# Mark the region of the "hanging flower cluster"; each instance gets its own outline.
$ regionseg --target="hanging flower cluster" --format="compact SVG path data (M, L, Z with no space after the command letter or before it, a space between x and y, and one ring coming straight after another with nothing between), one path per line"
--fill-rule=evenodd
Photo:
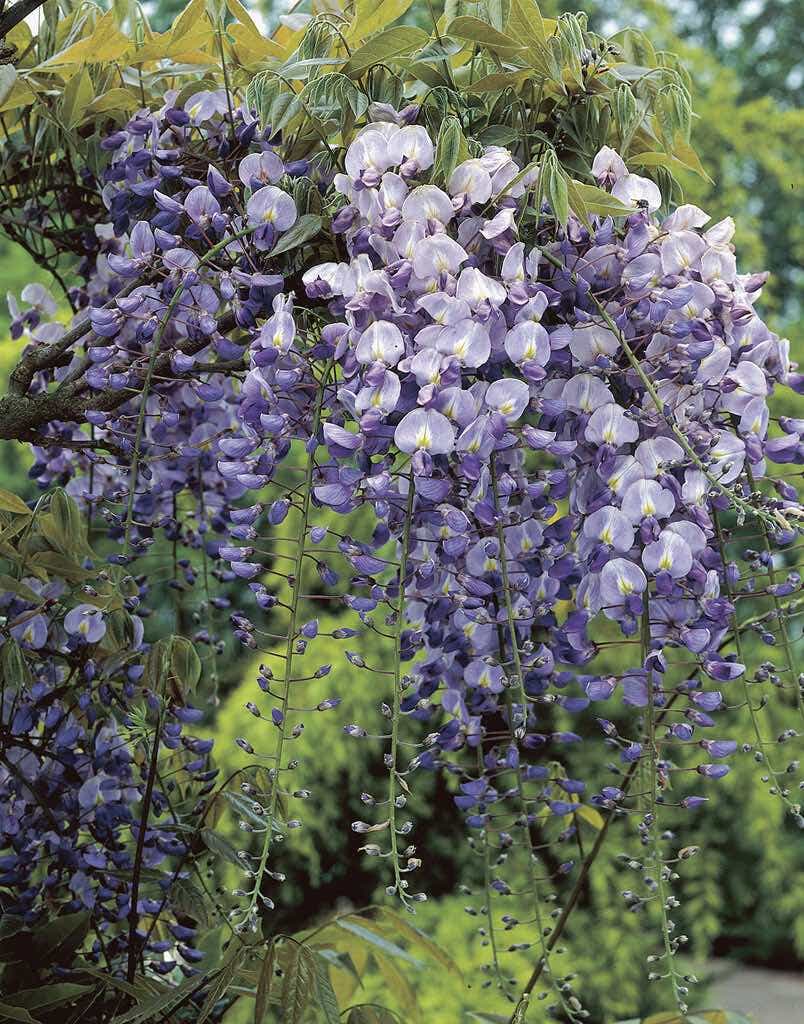
M765 276L737 274L730 219L711 226L705 212L686 204L662 219L660 190L604 147L591 169L622 210L618 217L575 212L561 225L547 202L544 164L521 165L504 147L487 146L437 179L437 151L414 106L400 111L376 103L331 182L306 163L284 164L281 143L244 108L230 110L225 92L205 92L137 116L102 144L111 157L103 192L111 223L98 228L100 255L79 300L84 350L35 378L40 396L59 395L89 423L102 457L68 416L56 416L36 443L33 475L43 488L62 481L93 518L107 521L110 577L131 587L125 611L134 626L128 659L103 656L108 617L91 592L29 579L2 598L6 633L35 671L16 697L5 694L3 720L15 743L0 777L9 800L2 824L2 883L15 890L14 912L41 916L46 892L63 885L125 947L118 923L162 912L169 893L132 905L132 887L109 878L133 864L129 831L141 865L183 871L183 840L149 823L147 805L170 819L171 799L132 759L132 710L142 699L159 721L150 747L188 750L184 769L210 793L209 742L179 735L195 711L141 687L147 650L138 613L153 593L145 561L158 539L187 547L196 559L174 557L170 586L203 586L195 643L208 646L215 680L216 612L229 611L233 635L244 647L264 649L262 613L285 615L281 673L262 665L251 713L277 731L272 754L261 750L263 731L238 740L243 750L267 763L268 789L246 779L233 800L252 845L237 854L248 879L231 914L235 931L255 930L273 909L274 841L302 824L286 804L311 796L287 783L304 726L294 667L320 636L318 620L302 621L313 562L321 585L339 590L352 618L333 635L347 641L370 628L388 639L390 684L380 706L388 793L362 795L377 820L351 822L368 855L390 860L389 891L410 906L426 897L408 886L421 863L405 808L416 770L446 770L485 870L484 915L493 953L492 972L504 984L495 931L521 929L509 951L534 951L540 965L522 1000L544 970L567 1019L584 1019L572 986L547 967L556 937L543 918L543 886L581 885L587 868L571 851L583 817L604 829L615 813L634 813L654 882L632 904L659 899L668 958L664 970L684 1006L687 988L671 961L679 943L667 920L669 872L657 822L660 806L698 807L738 746L722 714L749 666L723 648L741 637L734 601L750 587L730 555L726 513L750 518L764 538L765 595L776 606L762 639L788 645L782 601L799 588L798 574L777 575L772 558L796 539L797 494L784 480L763 487L771 463L804 463L801 421L782 420L771 435L768 399L779 384L801 388L784 342L754 312ZM299 264L289 240L302 246L310 194L337 206L329 224L337 259ZM29 291L14 323L35 351L65 338L46 295ZM573 777L571 749L588 731L591 713L606 762L616 752L615 776ZM297 532L286 600L271 585L270 532L287 520ZM616 678L596 670L603 616L633 651L632 667ZM333 695L306 713L336 709L344 687L370 667L358 651L344 650L348 669L333 672ZM523 872L527 882L516 911L499 918L496 897L509 898ZM246 581L252 604L210 590L210 576L221 585ZM195 959L187 926L170 925L188 971ZM357 742L376 740L370 723L348 723L344 732ZM346 587L322 545L327 536L350 576ZM646 806L629 793L638 771L649 780ZM173 948L138 932L155 954ZM801 814L780 782L779 793L799 822ZM147 806L138 826L131 807Z

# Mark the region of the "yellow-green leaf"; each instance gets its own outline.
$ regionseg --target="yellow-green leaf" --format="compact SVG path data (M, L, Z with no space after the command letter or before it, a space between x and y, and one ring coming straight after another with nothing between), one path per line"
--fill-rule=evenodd
M516 71L498 72L490 74L479 79L468 87L467 92L479 94L491 92L500 92L507 88L517 89L527 81L534 77L533 69L529 68Z
M61 118L66 128L71 129L80 123L84 117L87 109L94 99L94 88L89 74L85 66L79 73L70 78L64 89L61 111Z
M99 114L114 111L128 112L139 107L140 103L138 96L133 91L120 87L111 89L107 92L95 98L87 109L87 114Z
M342 73L350 77L358 77L370 67L378 63L390 62L407 56L427 43L429 37L423 30L412 26L398 26L384 30L353 52L342 69Z
M347 40L365 39L389 26L404 14L412 4L413 0L356 0L354 18L347 33Z
M18 515L31 516L32 512L21 498L9 491L0 488L0 512L6 512Z
M711 182L694 151L685 142L680 145L676 145L676 152L680 155L673 155L659 151L643 152L628 158L628 162L634 164L645 167L654 167L661 166L676 174L691 171L698 174Z
M118 60L122 58L132 45L128 37L120 31L116 23L113 11L109 11L97 21L90 35L80 40L48 59L41 67L60 67Z
M10 64L0 65L0 105L4 103L11 93L17 81L18 75L15 67Z
M603 817L595 808L585 805L579 805L575 813L593 827L598 830L602 829L605 823Z
M452 20L446 30L448 35L477 44L495 52L509 55L523 49L524 44L498 31L486 22L474 17L461 16Z
M381 907L380 915L390 921L395 931L399 933L413 945L417 946L440 964L449 972L460 978L462 976L460 969L455 961L447 952L424 933L411 924L407 919L386 907Z
M572 205L572 194L581 201L588 214L597 214L601 216L628 216L634 211L604 190L594 186L570 179L568 185L570 197L570 205ZM573 208L580 217L580 211Z

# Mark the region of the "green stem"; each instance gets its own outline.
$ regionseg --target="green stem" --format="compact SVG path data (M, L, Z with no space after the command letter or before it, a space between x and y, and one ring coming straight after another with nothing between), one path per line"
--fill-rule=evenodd
M205 615L212 662L212 670L211 674L212 692L210 699L214 706L219 705L219 676L213 629L214 624L209 580L208 561L209 557L207 551L205 541L205 535L202 531L201 538L202 572L205 606ZM199 458L197 466L199 494L200 525L204 526L206 519L206 511L204 495L203 474L203 467Z
M404 626L405 590L410 548L410 541L415 493L412 469L406 477L408 488L405 517L402 535L399 574L399 592L394 635L393 695L391 727L391 743L388 790L389 815L388 822L395 887L398 896L407 909L411 909L401 874L398 852L398 836L396 828L396 815L398 738L401 707L402 672L401 668L402 634Z
M795 676L792 657L791 645L787 629L787 619L784 608L777 595L772 593L772 600L778 623L785 655L786 666L783 671L788 672L795 688L797 708L800 716L804 720L804 696ZM768 562L766 574L771 586L775 586L777 581L773 563L773 550L770 540L770 536L766 524L762 520L761 529L765 550L768 556ZM748 482L752 492L756 491L756 483L750 464L746 463L746 473Z
M795 809L785 795L785 788L778 776L769 757L764 751L764 743L755 708L750 694L747 676L747 663L745 659L742 641L742 628L738 621L736 607L736 596L726 574L727 558L725 542L720 521L717 510L712 509L713 517L721 560L723 567L724 584L727 596L735 610L732 614L732 619L734 626L734 635L733 639L738 660L746 669L742 676L743 690L759 752L763 755L764 762L773 780L775 788L780 798L788 809L795 813Z
M492 956L492 963L494 974L498 982L498 986L502 988L504 981L498 957L495 927L491 903L492 889L491 891L490 834L489 823L485 822L483 831L484 877L485 899L485 913ZM484 771L482 747L479 743L477 749L477 765L478 777L482 777Z
M295 565L289 611L289 619L285 650L284 671L281 694L282 723L278 726L279 733L274 760L275 772L266 814L266 829L259 863L254 876L254 885L246 917L249 922L253 920L267 866L273 835L273 824L276 813L279 791L293 674L293 661L297 636L298 615L303 591L302 580L312 497L315 462L315 449L308 451L300 523L297 537ZM320 428L326 384L332 365L331 359L327 365L318 391L311 429L311 437L315 438Z
M647 741L650 775L648 788L649 794L649 835L654 873L656 877L656 897L659 901L661 926L664 950L664 960L672 984L674 999L682 1015L686 1013L687 1007L679 990L678 977L674 962L675 953L671 940L664 872L665 864L661 854L657 796L658 784L658 749L656 741L656 702L651 670L649 668L647 681L648 697ZM650 600L647 589L643 596L643 608L641 624L641 641L642 663L644 667L650 651Z
M511 653L515 676L514 686L523 718L523 729L526 725L528 713L528 700L524 685L524 678L516 630L516 620L512 601L505 546L503 519L500 508L496 466L493 454L490 463L490 474L496 514L498 549L506 622L510 637ZM529 884L533 897L535 923L538 929L541 954L542 970L547 973L563 1009L571 1021L576 1021L576 1015L568 1003L549 964L550 949L546 941L541 908L541 892L534 870L536 859L530 827L528 806L521 766L517 763L515 777L528 861L527 867ZM511 741L516 745L515 705L510 686L505 691ZM529 987L521 995L512 1019L523 1022L530 1000ZM506 641L501 627L498 622L499 651L501 662L505 660Z

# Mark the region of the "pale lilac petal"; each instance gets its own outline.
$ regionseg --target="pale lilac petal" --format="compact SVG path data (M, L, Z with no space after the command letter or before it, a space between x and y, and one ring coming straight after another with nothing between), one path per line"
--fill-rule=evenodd
M657 185L649 179L633 174L627 174L616 181L611 194L625 205L634 208L645 207L650 213L656 210L661 206L662 200L661 193Z
M512 378L502 378L489 386L485 396L485 402L488 408L500 414L510 423L519 418L526 408L530 400L530 390L528 385L523 381Z
M505 350L512 362L518 366L528 362L534 362L542 366L546 365L550 357L551 351L550 340L546 330L540 324L530 320L526 320L517 324L507 333L505 343Z
M297 211L293 198L275 186L269 185L255 191L248 201L246 210L249 223L256 226L270 225L280 232L288 230L297 219Z
M605 444L617 447L637 440L639 435L639 428L635 421L627 417L623 409L615 403L608 403L595 410L591 416L585 430L585 438L592 443L601 445Z
M380 362L390 367L395 365L403 355L405 350L404 340L401 332L397 326L391 322L382 320L371 324L362 334L355 350L355 356L360 363L369 363Z
M395 443L400 451L410 454L422 449L432 455L449 453L455 446L455 432L449 420L443 414L431 409L415 409L405 415L396 428L394 436Z

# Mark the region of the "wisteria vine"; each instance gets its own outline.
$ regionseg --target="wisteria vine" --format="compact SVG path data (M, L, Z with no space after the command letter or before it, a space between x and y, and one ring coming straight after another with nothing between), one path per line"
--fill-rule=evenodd
M502 988L522 1021L532 998L545 999L558 1020L587 1020L581 985L561 965L557 945L613 821L624 820L642 851L627 864L640 879L625 903L654 915L660 935L648 978L667 981L683 1014L692 982L675 957L686 941L676 922L676 865L691 854L684 820L708 800L742 743L731 736L729 710L746 703L755 734L742 746L768 769L772 788L799 826L804 823L790 772L773 766L756 694L769 680L803 707L793 653L799 496L769 465L804 464L803 420L773 419L768 401L779 386L804 391L787 346L755 313L765 275L737 273L730 218L716 224L691 204L660 216L661 190L605 146L590 171L612 198L614 215L572 209L565 221L549 202L544 158L523 165L503 146L478 147L439 180L436 141L419 121L420 107L374 104L335 173L314 159L285 161L282 139L222 89L144 109L101 143L110 160L100 185L109 222L96 225L70 328L43 287L29 286L11 310L32 371L14 391L42 498L35 508L0 498L16 569L2 578L1 886L4 912L33 927L62 899L66 912L88 911L92 960L134 980L138 962L161 976L197 976L203 967L196 922L176 895L177 881L205 886L201 837L215 808L229 806L239 822L242 849L230 848L246 882L214 907L239 941L271 933L271 914L281 896L283 851L304 819L294 808L317 797L295 783L306 716L335 711L348 687L370 680L380 722L339 723L349 742L378 745L388 776L387 792L362 795L367 819L350 822L366 855L386 862L387 893L411 910L427 896L409 885L421 862L407 805L418 772L446 773L480 869L485 980ZM213 762L213 741L187 730L204 717L195 692L216 698L217 660L230 640L264 657L249 706L255 730L237 740L250 765L224 781ZM343 665L312 668L321 622L303 618L312 598L331 595L349 614L330 635L345 643ZM570 751L593 730L599 736L600 772L577 779ZM157 595L174 595L175 636L145 638ZM748 664L746 630L785 652L786 666ZM617 677L596 669L596 658L612 642L632 652L631 668ZM382 639L388 663L368 664L359 639L368 632ZM310 705L301 694L332 676L331 695ZM757 531L761 551L742 549L744 531ZM743 599L756 617L739 621Z

